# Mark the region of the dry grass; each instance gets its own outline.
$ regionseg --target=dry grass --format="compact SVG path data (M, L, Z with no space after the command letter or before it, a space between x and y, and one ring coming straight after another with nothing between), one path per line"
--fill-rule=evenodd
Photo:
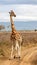
M22 43L25 47L26 43L27 45L32 44L37 44L37 32L21 32L22 37L23 39L23 43ZM10 43L11 42L10 37L11 33L9 32L1 32L0 35L0 44L2 42L6 42Z
M31 65L37 65L37 53L36 53L32 55L30 59L30 61Z
M33 31L28 32L24 31L20 31L22 36L23 41L22 42L22 46L27 47L32 47L37 45L37 32L31 32ZM11 42L10 38L11 32L0 32L0 48L3 48L2 46L6 47L7 48L11 48L12 43ZM2 49L0 49L0 50L1 50Z

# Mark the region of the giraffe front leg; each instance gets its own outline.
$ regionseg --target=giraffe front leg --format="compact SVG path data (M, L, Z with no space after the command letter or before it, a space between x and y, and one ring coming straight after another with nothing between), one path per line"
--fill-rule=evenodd
M19 59L21 56L21 45L20 47L18 43L18 55Z
M14 48L13 50L13 46L12 44L11 55L11 59L13 59L13 54Z
M16 41L16 49L17 53L16 51L16 57L19 57L20 59L21 53L21 44L20 47L18 41Z

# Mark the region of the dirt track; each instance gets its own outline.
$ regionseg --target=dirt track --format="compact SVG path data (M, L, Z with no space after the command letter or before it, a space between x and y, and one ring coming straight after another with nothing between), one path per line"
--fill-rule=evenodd
M37 45L36 47L26 48L22 48L21 59L15 58L17 59L10 60L6 57L4 57L0 58L0 65L37 65Z

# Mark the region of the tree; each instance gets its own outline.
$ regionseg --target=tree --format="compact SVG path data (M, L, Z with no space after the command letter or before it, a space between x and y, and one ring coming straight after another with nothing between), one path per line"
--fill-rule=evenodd
M34 30L37 31L37 29Z
M5 26L4 25L0 25L0 30L5 29Z

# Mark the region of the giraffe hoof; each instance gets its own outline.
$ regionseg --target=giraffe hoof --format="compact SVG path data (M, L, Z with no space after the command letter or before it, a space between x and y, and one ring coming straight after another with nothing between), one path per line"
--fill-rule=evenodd
M12 60L14 58L9 58L9 60Z
M11 60L10 57L9 60Z
M20 59L20 56L19 57Z
M14 60L16 58L14 55Z

